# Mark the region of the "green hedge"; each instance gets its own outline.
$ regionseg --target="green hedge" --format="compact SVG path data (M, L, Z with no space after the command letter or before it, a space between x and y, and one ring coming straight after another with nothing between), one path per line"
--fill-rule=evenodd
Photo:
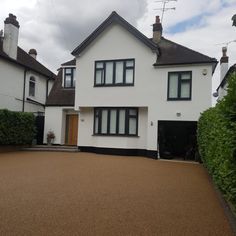
M228 93L223 100L218 103L215 108L211 108L204 112L201 116L198 123L198 140L199 152L203 162L209 171L212 176L214 181L224 194L229 201L236 207L236 75L233 73L229 79Z
M5 110L0 110L0 145L14 145L31 144L33 139L35 135L35 118L33 114L31 113L15 112L4 109Z

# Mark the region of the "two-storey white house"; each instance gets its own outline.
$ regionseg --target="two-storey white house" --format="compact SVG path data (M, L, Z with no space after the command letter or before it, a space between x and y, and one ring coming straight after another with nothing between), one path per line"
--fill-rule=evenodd
M199 114L211 106L211 97L212 75L217 64L216 60L168 40L162 36L162 27L158 16L153 26L153 38L149 39L114 11L110 16L71 53L76 59L75 94L74 110L79 112L77 145L81 151L86 151L100 153L130 155L139 155L157 158L159 154L163 157L169 157L186 156L195 146L196 127ZM56 143L63 144L64 139L60 137L66 136L66 128L61 125L59 138Z
M39 113L43 113L44 111L46 99L50 91L55 79L55 74L39 62L36 59L37 53L35 49L31 49L28 53L18 46L19 27L19 23L13 14L11 14L4 20L4 35L2 31L0 38L0 84L1 82L0 91L0 109L8 109L14 111L18 111Z

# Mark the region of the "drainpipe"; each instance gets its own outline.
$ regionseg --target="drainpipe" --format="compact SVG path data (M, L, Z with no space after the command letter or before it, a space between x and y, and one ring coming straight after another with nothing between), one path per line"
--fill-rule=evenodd
M26 78L27 69L25 67L24 72L24 77L23 92L23 99L22 108L22 112L26 111L25 110L25 92Z

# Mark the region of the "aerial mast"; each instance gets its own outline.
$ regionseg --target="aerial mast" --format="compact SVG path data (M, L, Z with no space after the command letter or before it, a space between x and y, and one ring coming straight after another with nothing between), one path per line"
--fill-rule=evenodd
M173 1L177 2L177 0L157 0L154 2L161 3L164 5L160 8L157 8L153 10L158 10L162 11L161 20L161 24L163 21L164 13L169 10L173 10L177 9L174 7L166 7L166 4L170 2L175 2Z

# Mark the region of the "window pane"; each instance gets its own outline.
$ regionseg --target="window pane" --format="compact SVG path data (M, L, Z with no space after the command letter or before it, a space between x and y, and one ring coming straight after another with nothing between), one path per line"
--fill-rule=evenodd
M182 80L186 80L190 79L190 73L183 73L182 75L181 73L181 78Z
M128 61L126 61L126 67L133 67L134 65L134 61L132 60Z
M73 87L75 87L75 83L76 75L76 73L75 75L76 71L77 70L73 69Z
M120 110L119 113L119 134L125 134L125 110Z
M72 69L70 68L66 68L65 71L66 74L72 74Z
M123 62L116 62L116 77L115 82L116 84L121 83L123 83Z
M106 134L107 132L107 125L108 111L106 110L102 110L102 117L101 132L102 134Z
M97 62L96 64L96 68L103 68L103 62Z
M116 117L117 111L115 110L111 110L110 113L110 132L111 134L115 134L116 132L116 122L117 124L116 120L117 116Z
M98 132L98 119L99 121L98 117L95 117L95 134L99 133Z
M169 98L177 98L178 96L178 75L176 74L171 74L169 78Z
M65 75L65 87L71 87L71 75Z
M129 118L129 134L134 135L136 134L136 122L137 122L136 118Z
M29 96L35 96L35 82L31 82L30 80L29 85Z
M106 76L105 83L108 84L112 84L113 82L113 62L107 62L106 65Z
M131 84L129 83L133 83L133 69L126 69L126 83Z
M97 70L96 73L96 84L102 84L103 80L103 71L101 70Z
M190 98L190 83L186 82L182 83L181 84L181 98Z
M133 115L136 116L137 114L137 110L135 109L129 109L129 115Z

